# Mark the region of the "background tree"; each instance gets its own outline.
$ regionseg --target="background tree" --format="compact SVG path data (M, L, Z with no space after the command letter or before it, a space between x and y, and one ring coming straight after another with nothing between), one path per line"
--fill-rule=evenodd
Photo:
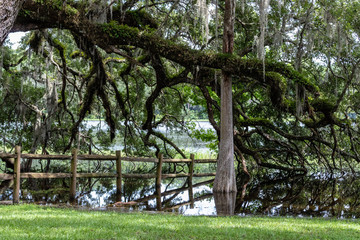
M234 154L233 125L232 82L231 75L224 71L222 71L221 88L221 105L220 112L221 110L220 124L221 126L220 131L219 154L217 166L217 172L214 183L214 192L237 192L234 165ZM235 11L236 6L234 0L226 0L225 3L224 20L223 43L223 53L232 55L234 47L234 33Z

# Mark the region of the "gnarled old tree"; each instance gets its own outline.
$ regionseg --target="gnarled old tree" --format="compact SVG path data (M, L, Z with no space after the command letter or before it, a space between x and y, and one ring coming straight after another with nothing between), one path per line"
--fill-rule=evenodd
M149 155L155 149L171 157L175 154L186 155L173 139L157 130L161 124L178 131L190 131L185 120L189 105L203 106L216 133L196 131L195 136L204 140L226 142L226 146L232 146L222 138L232 136L238 172L247 171L247 165L284 171L306 171L323 167L330 171L338 169L354 169L360 161L359 151L360 139L356 116L359 112L359 100L358 61L360 25L355 9L359 7L359 2L346 0L328 1L268 1L248 0L235 5L235 1L211 2L205 8L206 0L197 5L191 0L141 1L90 1L25 0L21 8L11 31L29 31L18 51L3 45L1 59L1 131L3 136L16 135L13 139L3 138L4 145L22 144L24 149L40 147L54 151L67 150L74 144L86 150L106 144L119 135L127 154ZM232 148L220 148L216 191L235 191ZM81 124L89 115L104 118L109 128L108 139L99 132L93 133ZM234 52L224 44L224 53L218 53L218 41L221 36L230 47L234 38ZM34 143L32 133L40 121L43 136ZM220 103L220 91L231 99L231 88L234 102ZM47 92L56 88L59 98L53 105L45 99L58 96ZM225 78L220 87L218 80L220 70ZM224 116L219 112L225 108L230 112ZM94 134L100 143L94 144ZM52 107L51 111L46 110L49 103ZM4 0L3 4L14 2Z

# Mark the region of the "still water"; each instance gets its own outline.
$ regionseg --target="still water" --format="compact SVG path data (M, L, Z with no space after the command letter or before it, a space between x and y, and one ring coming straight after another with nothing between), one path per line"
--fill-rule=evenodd
M70 183L69 179L23 179L21 185L21 192L20 196L22 201L36 204L118 211L152 211L171 212L186 215L256 215L279 216L317 217L360 218L360 173L350 173L344 172L333 175L322 172L305 175L292 175L274 172L265 172L256 174L250 179L238 177L237 182L238 190L237 194L219 195L212 192L213 178L196 178L190 187L186 178L167 179L162 182L161 195L156 193L155 179L123 179L123 191L120 203L116 204L116 195L115 180L106 178L98 179L78 179L76 204L69 203L69 189ZM180 139L183 148L194 152L209 151L205 143L193 140L185 134ZM9 203L12 199L12 191L13 181L0 181L0 203ZM211 129L211 125L207 122L197 122L196 129ZM87 127L95 127L106 128L105 124L101 125L100 121L90 121ZM58 165L58 172L68 172L68 166ZM165 134L172 134L172 131L161 126L158 130ZM145 169L133 168L129 169L125 168L126 172L142 171ZM81 166L85 171L88 166ZM116 145L116 149L122 146ZM96 168L101 166L92 166Z
M192 188L188 187L186 178L175 179L163 181L161 195L156 194L154 179L140 180L125 179L123 185L123 193L120 204L115 204L116 195L115 182L110 179L79 179L77 198L75 205L69 205L69 179L32 179L22 180L21 190L21 201L26 202L31 202L44 205L72 206L102 210L129 211L152 211L171 212L186 215L255 215L278 216L315 217L360 218L360 194L358 190L360 186L360 174L341 173L335 176L324 173L318 173L305 176L301 175L286 175L278 173L267 173L248 179L238 179L238 194L218 195L212 193L212 182L211 178L196 179ZM12 197L11 181L2 181L0 187L0 201L9 201Z
M168 138L172 140L176 145L182 149L186 149L187 152L195 153L207 153L211 156L208 146L209 142L204 142L198 139L190 137L190 132L185 131L182 129L173 128L161 125L155 129L155 130L163 134ZM84 126L86 130L91 128L97 131L99 130L108 131L108 125L104 121L91 120L84 121ZM206 121L193 121L191 123L196 130L203 131L208 131L215 132L210 122ZM109 148L113 150L123 149L122 139L115 139L114 143Z

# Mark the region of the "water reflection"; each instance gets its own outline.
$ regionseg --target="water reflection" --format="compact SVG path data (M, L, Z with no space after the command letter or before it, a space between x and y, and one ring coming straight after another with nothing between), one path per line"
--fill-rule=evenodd
M7 193L8 195L7 190L13 186L14 181L12 180L4 180L6 181L2 181L0 184L0 195L3 196L5 197L3 198L8 198Z
M280 174L270 174L260 179L253 180L248 187L244 199L236 202L235 212L245 214L255 214L305 216L321 216L326 217L330 216L342 218L360 218L360 194L358 189L360 182L358 175L349 174L331 175L324 173L318 173L307 176L298 175L288 176L284 176Z
M229 193L214 193L215 206L216 210L218 216L226 216L233 215L235 214L235 210L236 196L237 196L236 192L233 192Z
M201 179L189 186L186 178L162 181L161 191L157 191L153 179L137 180L127 178L123 184L123 194L121 201L117 201L115 182L111 179L80 179L75 203L80 206L95 207L104 209L132 211L136 210L143 211L165 211L176 212L187 215L252 215L256 214L276 216L315 216L347 218L360 218L360 181L359 174L352 174L346 173L335 175L329 175L325 173L317 173L306 176L300 175L285 175L278 173L267 173L259 176L254 176L252 180L246 179L239 179L238 185L239 187L237 195L231 194L225 195L213 194L211 188L213 179ZM23 179L21 186L21 201L43 204L56 204L69 205L69 179ZM12 181L1 181L0 186L0 201L12 200Z

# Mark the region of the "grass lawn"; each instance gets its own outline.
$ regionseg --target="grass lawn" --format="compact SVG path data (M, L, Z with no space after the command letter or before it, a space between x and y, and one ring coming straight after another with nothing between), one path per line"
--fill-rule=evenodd
M345 240L350 239L360 239L360 220L313 219L269 217L223 217L187 216L167 214L126 213L91 211L84 211L35 206L36 205L18 205L16 206L0 206L0 239L128 239L263 239L267 240L274 239L337 239Z

